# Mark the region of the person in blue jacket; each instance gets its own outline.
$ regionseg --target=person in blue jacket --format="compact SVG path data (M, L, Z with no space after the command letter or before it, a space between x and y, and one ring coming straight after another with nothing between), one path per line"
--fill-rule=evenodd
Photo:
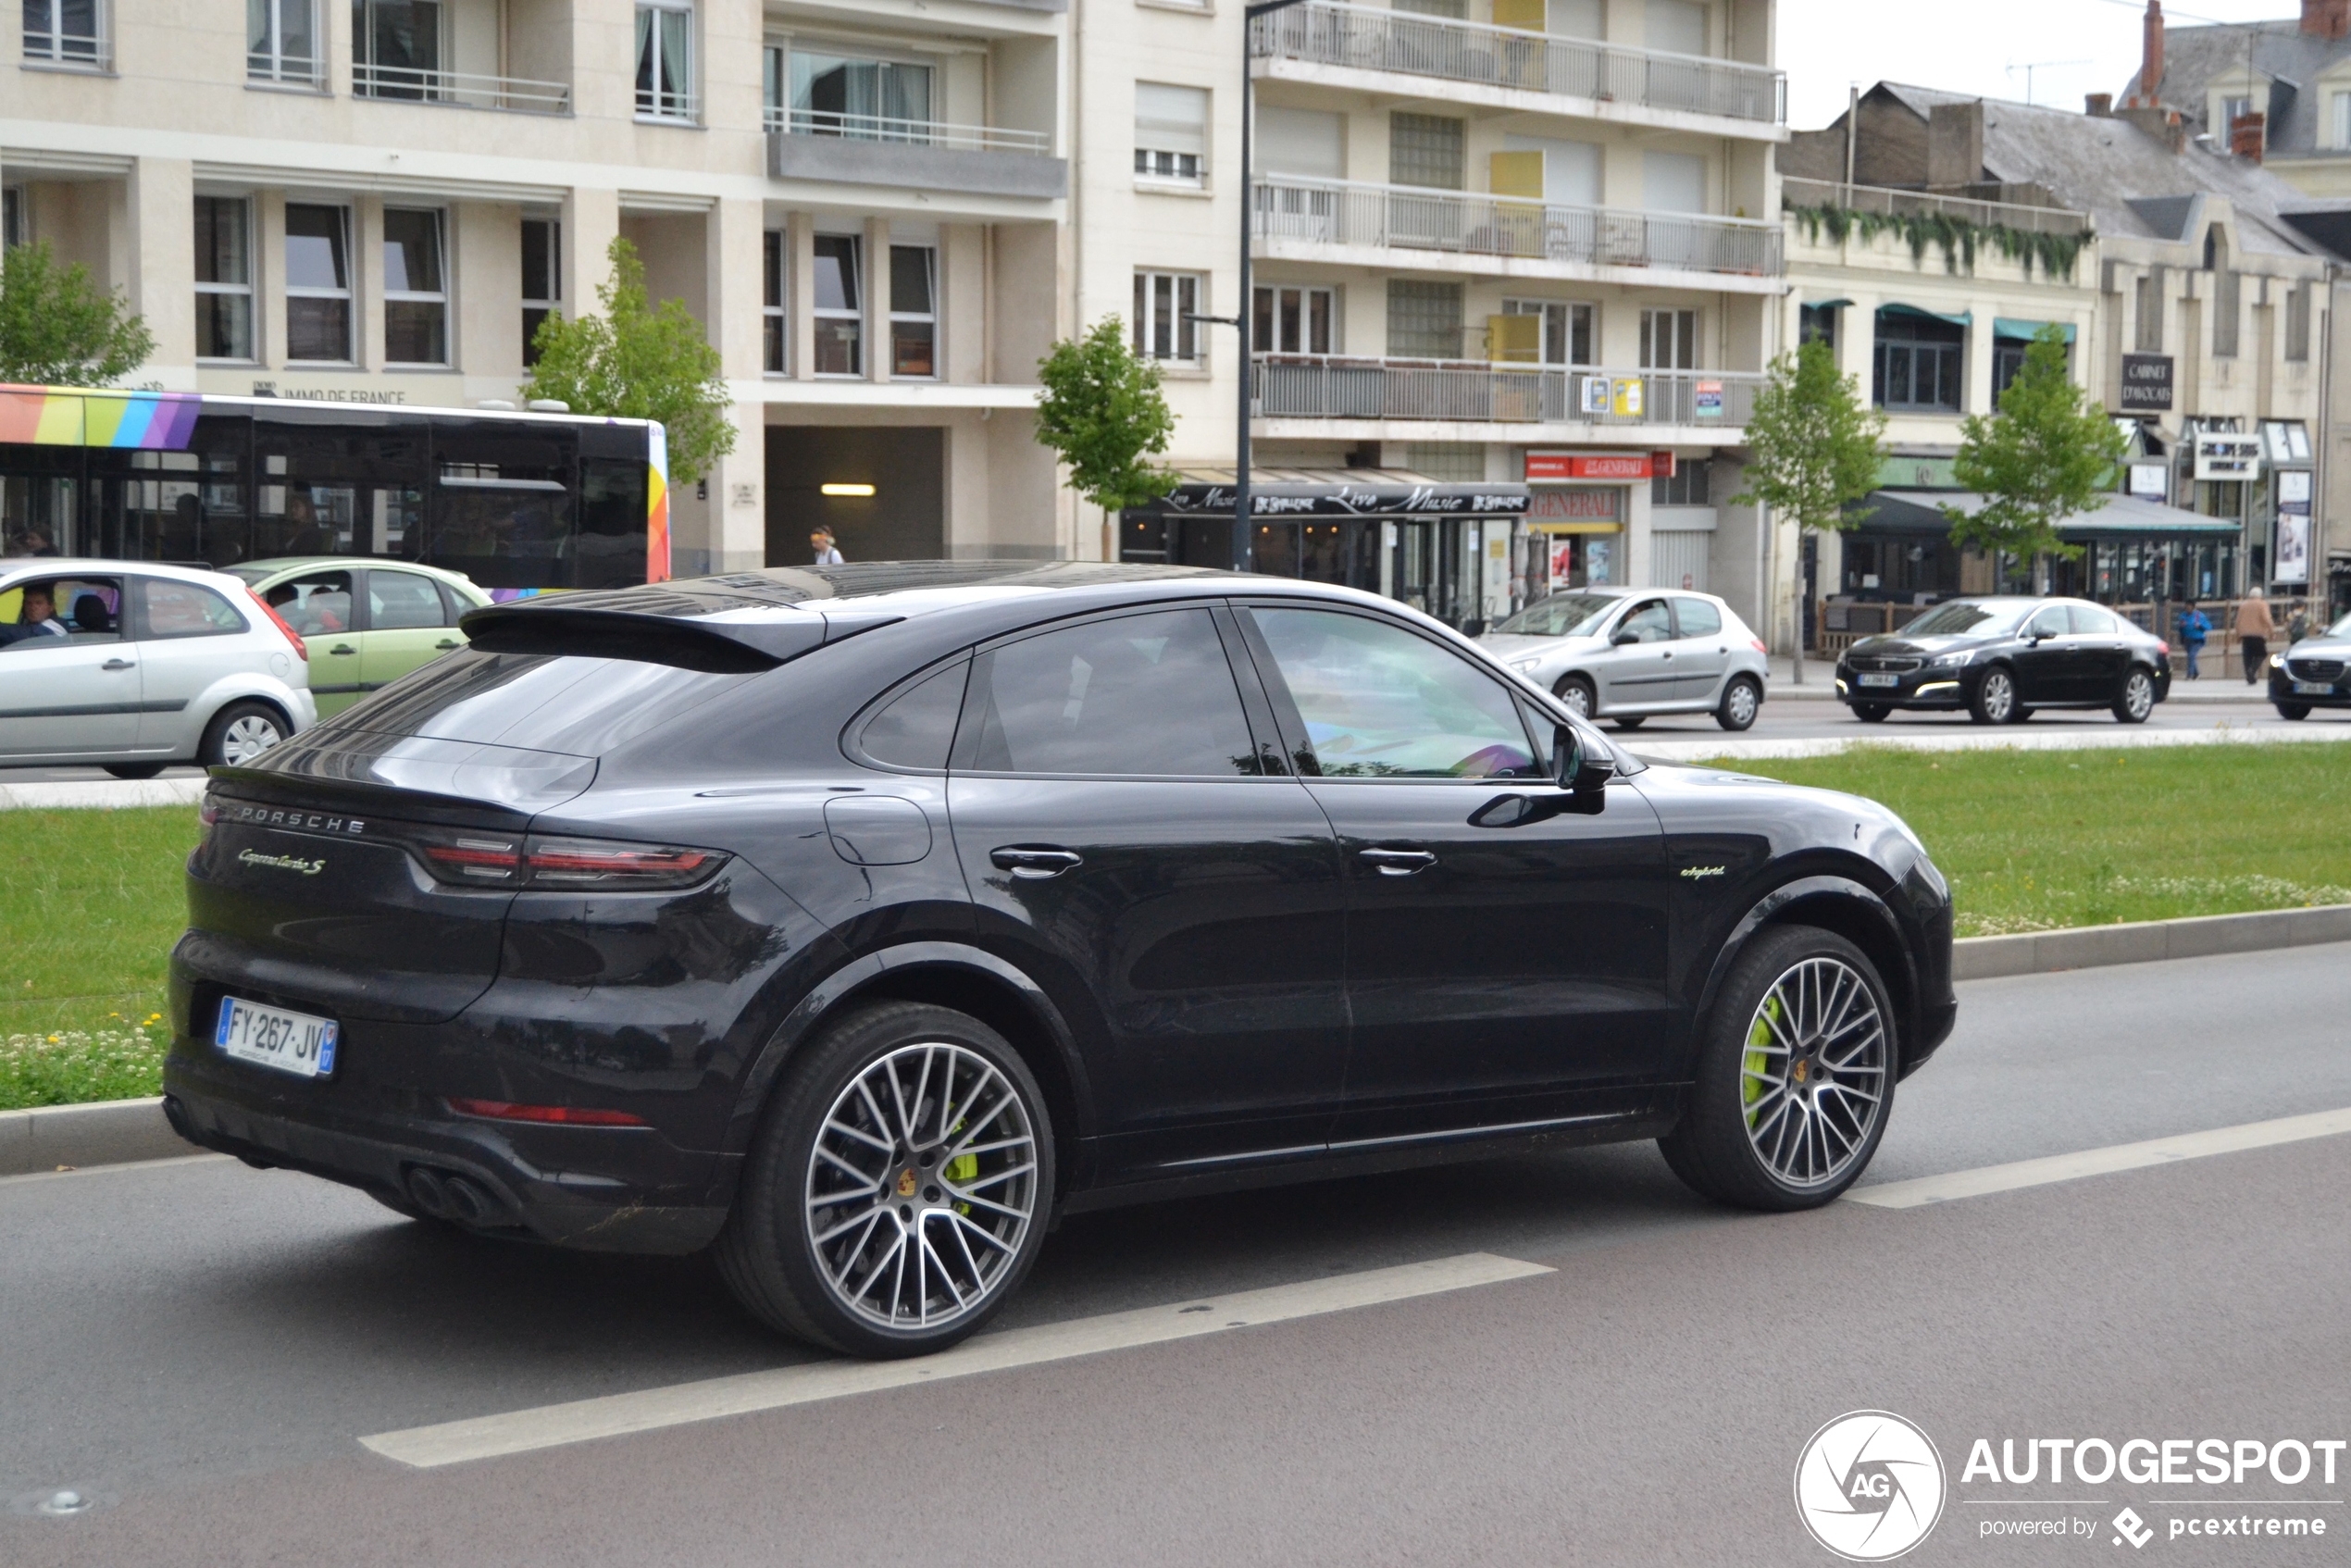
M2211 621L2192 599L2187 601L2180 616L2179 626L2180 639L2184 650L2187 679L2199 680L2198 657L2211 631Z

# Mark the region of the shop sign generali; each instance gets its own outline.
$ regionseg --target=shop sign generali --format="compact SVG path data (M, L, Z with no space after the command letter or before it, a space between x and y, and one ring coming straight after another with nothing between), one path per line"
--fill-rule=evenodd
M1648 479L1657 471L1651 454L1584 454L1564 453L1529 452L1525 460L1525 478L1528 482L1575 480L1630 481Z

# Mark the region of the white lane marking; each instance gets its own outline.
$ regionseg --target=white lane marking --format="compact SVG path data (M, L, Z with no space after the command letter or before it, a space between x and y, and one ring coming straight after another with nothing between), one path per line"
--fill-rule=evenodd
M230 1160L232 1156L209 1151L147 1160L62 1168L0 1176L0 1187L21 1183L47 1181L80 1176L90 1176L113 1172L132 1172Z
M1857 1188L1845 1193L1845 1201L1891 1209L1907 1209L1935 1203L2351 1132L2351 1107L1930 1176Z
M937 1356L892 1362L833 1361L713 1379L360 1437L367 1449L413 1467L429 1468L1154 1344L1549 1274L1549 1267L1486 1253L1472 1254L980 1336Z

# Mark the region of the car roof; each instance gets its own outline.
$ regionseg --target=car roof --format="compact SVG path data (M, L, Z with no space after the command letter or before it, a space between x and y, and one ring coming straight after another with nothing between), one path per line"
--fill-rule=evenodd
M367 566L417 572L457 584L479 588L464 574L422 563L387 557L317 554L294 556L268 557L233 564L231 573L251 571L272 575L290 570Z
M240 591L245 587L241 579L211 568L160 562L68 557L19 557L0 559L0 583L40 578L77 578L93 576L118 576L127 573L205 583L217 589L225 584L230 591Z

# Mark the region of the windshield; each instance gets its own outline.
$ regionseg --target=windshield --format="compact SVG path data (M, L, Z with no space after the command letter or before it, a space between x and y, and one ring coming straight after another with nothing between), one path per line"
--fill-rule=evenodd
M1620 596L1568 593L1543 599L1494 626L1492 631L1504 634L1561 637L1594 634L1600 621L1624 600Z
M1899 629L1903 636L1986 635L2012 629L2034 605L2029 603L1986 603L1954 601L1941 604Z

